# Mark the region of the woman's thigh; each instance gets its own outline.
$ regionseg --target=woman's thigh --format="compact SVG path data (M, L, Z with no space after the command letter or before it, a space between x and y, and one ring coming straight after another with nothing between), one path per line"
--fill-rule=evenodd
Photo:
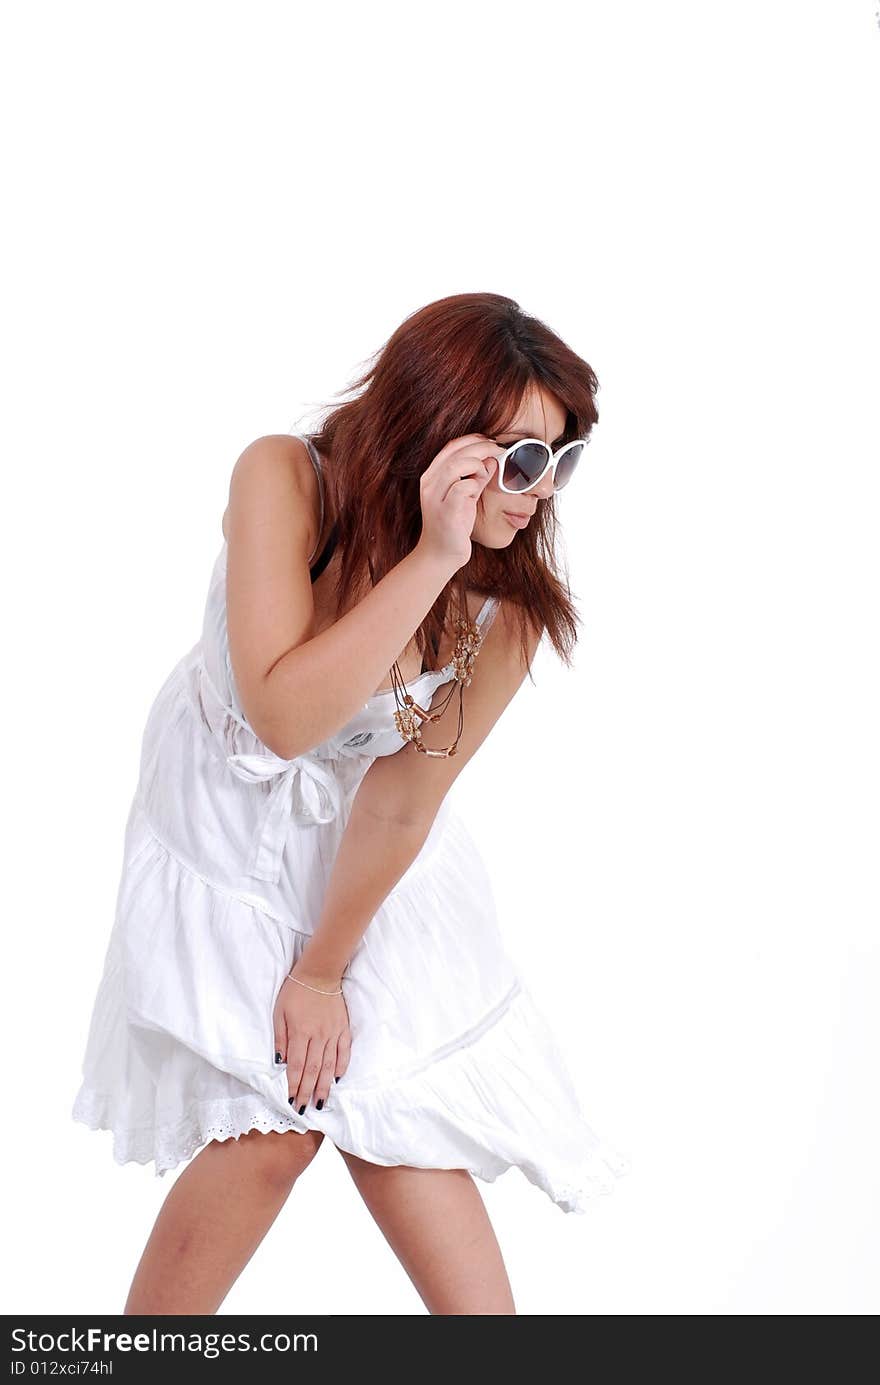
M239 1173L258 1182L288 1190L314 1159L324 1141L323 1132L290 1130L282 1132L253 1130L244 1134L237 1139L210 1142L200 1153L204 1168L210 1164L225 1179Z
M402 1165L384 1166L371 1163L340 1149L339 1151L364 1202L431 1314L448 1315L513 1315L516 1311L504 1261L484 1204L472 1176L464 1169L428 1169Z
M235 1138L209 1141L187 1165L172 1186L162 1206L135 1273L124 1310L124 1314L214 1314L275 1219L297 1179L313 1160L325 1136L318 1132L261 1132L257 1129Z

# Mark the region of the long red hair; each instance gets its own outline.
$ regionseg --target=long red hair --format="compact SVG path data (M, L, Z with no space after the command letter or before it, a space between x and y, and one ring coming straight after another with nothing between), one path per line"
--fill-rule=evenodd
M557 396L567 412L564 442L589 435L598 418L595 397L599 385L593 369L540 320L525 313L514 299L489 292L446 296L409 315L370 360L369 367L342 393L355 392L355 397L330 407L318 431L311 430L315 446L329 462L326 478L334 500L341 560L336 592L341 613L360 597L365 574L371 569L376 582L413 549L421 533L419 477L449 439L474 432L494 437L510 429L528 387L539 385ZM450 609L464 612L466 589L503 599L517 615L524 660L530 623L546 633L560 658L569 666L580 620L556 555L556 496L541 502L531 524L501 551L474 543L471 560L454 574L416 632L417 647L427 658L426 667L436 667L435 654Z

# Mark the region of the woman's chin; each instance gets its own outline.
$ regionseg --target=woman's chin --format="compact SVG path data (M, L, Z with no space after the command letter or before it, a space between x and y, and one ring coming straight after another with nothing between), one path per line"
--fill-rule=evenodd
M498 520L490 524L483 523L472 531L471 537L472 541L490 549L500 549L508 546L518 531L500 514Z

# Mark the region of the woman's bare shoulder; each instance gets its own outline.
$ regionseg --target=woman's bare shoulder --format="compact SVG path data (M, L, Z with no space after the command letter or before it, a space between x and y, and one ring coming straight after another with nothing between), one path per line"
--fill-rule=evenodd
M521 658L522 637L524 633L530 663L536 652L544 632L543 623L528 609L507 598L495 598L495 609L490 621L495 627L493 644L497 650L506 652L507 657Z
M304 500L307 515L314 513L314 527L317 532L319 501L317 477L306 446L299 438L289 434L270 434L260 436L247 445L235 462L230 479L228 502L222 518L222 534L228 542L230 529L229 516L234 494L246 497L247 504L256 503L270 507L289 494L292 487Z

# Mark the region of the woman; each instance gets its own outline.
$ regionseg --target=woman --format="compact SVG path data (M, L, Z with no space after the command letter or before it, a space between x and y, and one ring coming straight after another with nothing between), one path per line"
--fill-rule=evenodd
M557 490L574 479L597 415L595 373L548 329L504 296L465 293L432 303L403 322L345 401L313 436L265 435L248 446L233 468L221 548L210 585L201 638L159 689L144 731L138 787L127 824L117 911L94 1009L74 1119L112 1132L116 1161L154 1162L157 1175L190 1159L162 1207L127 1296L125 1314L214 1313L327 1136L432 1314L514 1314L504 1262L473 1177L489 1181L514 1165L564 1210L580 1212L629 1165L586 1124L559 1048L505 951L486 873L475 844L448 801L447 792L521 685L543 632L567 661L577 617L552 561Z

